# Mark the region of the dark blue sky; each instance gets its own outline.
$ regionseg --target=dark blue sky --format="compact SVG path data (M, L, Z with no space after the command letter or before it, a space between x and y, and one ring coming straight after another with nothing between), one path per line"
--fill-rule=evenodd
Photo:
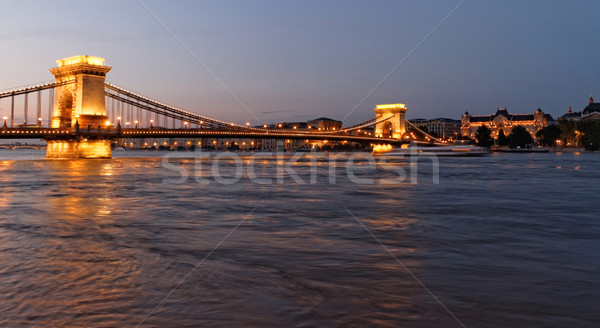
M322 116L341 119L448 14L459 1L280 1L141 1L261 122L304 120ZM460 117L466 109L473 114L488 114L503 106L516 113L530 113L539 107L554 116L563 114L570 105L578 110L584 107L591 93L600 98L600 47L597 18L600 8L600 0L553 1L465 0L344 122L351 123L371 118L376 103L400 102L408 104L408 118ZM108 81L178 107L228 121L256 121L209 73L136 2L122 1L16 1L4 3L0 12L0 89L53 79L48 70L60 58L83 54L105 57L112 68ZM0 111L5 113L6 103L1 102Z

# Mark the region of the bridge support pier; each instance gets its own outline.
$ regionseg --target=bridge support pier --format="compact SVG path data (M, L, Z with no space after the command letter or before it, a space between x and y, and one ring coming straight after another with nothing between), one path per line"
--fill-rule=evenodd
M99 158L112 158L111 149L111 140L105 139L91 139L83 138L81 139L59 140L47 140L47 147L46 158L55 159L69 159L84 158L88 159Z

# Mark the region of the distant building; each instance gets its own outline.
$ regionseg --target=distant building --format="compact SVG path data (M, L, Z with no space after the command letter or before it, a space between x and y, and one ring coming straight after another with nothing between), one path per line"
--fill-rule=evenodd
M592 120L600 120L600 103L595 103L593 97L590 97L588 105L580 112L573 112L570 106L567 113L561 116L560 119L571 120L569 121Z
M306 123L310 129L323 130L321 131L336 130L340 130L342 127L342 121L339 121L324 117L322 117L312 120L311 120Z
M579 121L581 118L581 112L573 112L570 106L569 107L568 112L565 114L559 117L559 119L562 119L572 121Z
M600 103L594 103L594 101L593 97L590 97L588 106L586 106L582 112L582 120L600 120Z
M410 120L412 124L419 128L425 128L431 134L444 139L455 138L459 136L461 129L461 121L447 118L436 118L428 120L424 119L420 119Z
M278 129L293 130L306 130L307 128L307 123L305 122L280 122L282 123L278 123L273 127Z
M539 108L532 114L514 114L510 113L504 108L502 109L498 108L496 113L492 115L472 116L467 112L464 113L461 122L461 134L474 139L477 129L481 126L487 126L492 132L492 136L496 139L501 129L507 137L510 133L513 126L522 125L533 137L541 129L554 121L551 115L543 113Z

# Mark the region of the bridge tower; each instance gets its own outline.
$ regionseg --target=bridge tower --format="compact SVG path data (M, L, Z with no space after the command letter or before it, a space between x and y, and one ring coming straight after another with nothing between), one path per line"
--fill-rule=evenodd
M76 122L83 128L89 125L94 128L105 123L107 119L105 105L105 95L104 86L106 73L108 73L112 68L104 65L105 58L86 56L75 56L73 57L57 60L58 66L49 70L55 76L56 82L74 82L56 88L55 93L55 100L52 121L52 127L57 128L74 127Z
M75 56L57 60L57 67L49 69L58 83L67 82L66 84L56 87L52 121L52 128L69 128L87 130L100 131L108 120L105 104L105 76L112 68L105 65L105 58L89 56ZM76 138L69 140L48 140L47 157L52 158L99 158L111 157L110 140L104 139L94 139L86 138L81 140Z
M396 103L398 104L378 104L374 110L376 115L376 120L378 120L390 117L390 119L376 124L375 129L375 137L383 137L401 139L403 134L406 132L406 125L405 114L407 110L405 104Z

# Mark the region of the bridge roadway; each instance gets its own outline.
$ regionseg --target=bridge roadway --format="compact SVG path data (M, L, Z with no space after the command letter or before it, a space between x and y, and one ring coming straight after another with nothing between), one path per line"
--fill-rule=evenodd
M102 129L99 133L96 129L89 130L85 129L80 129L78 133L74 129L62 128L0 128L0 139L72 139L79 138L102 139L137 138L237 138L260 139L275 139L330 140L360 142L367 142L381 144L399 144L406 143L406 141L388 138L378 138L370 136L363 136L344 134L323 134L307 132L287 131L276 132L268 131L263 132L254 130L250 131L193 129L130 128L125 129L109 128Z

